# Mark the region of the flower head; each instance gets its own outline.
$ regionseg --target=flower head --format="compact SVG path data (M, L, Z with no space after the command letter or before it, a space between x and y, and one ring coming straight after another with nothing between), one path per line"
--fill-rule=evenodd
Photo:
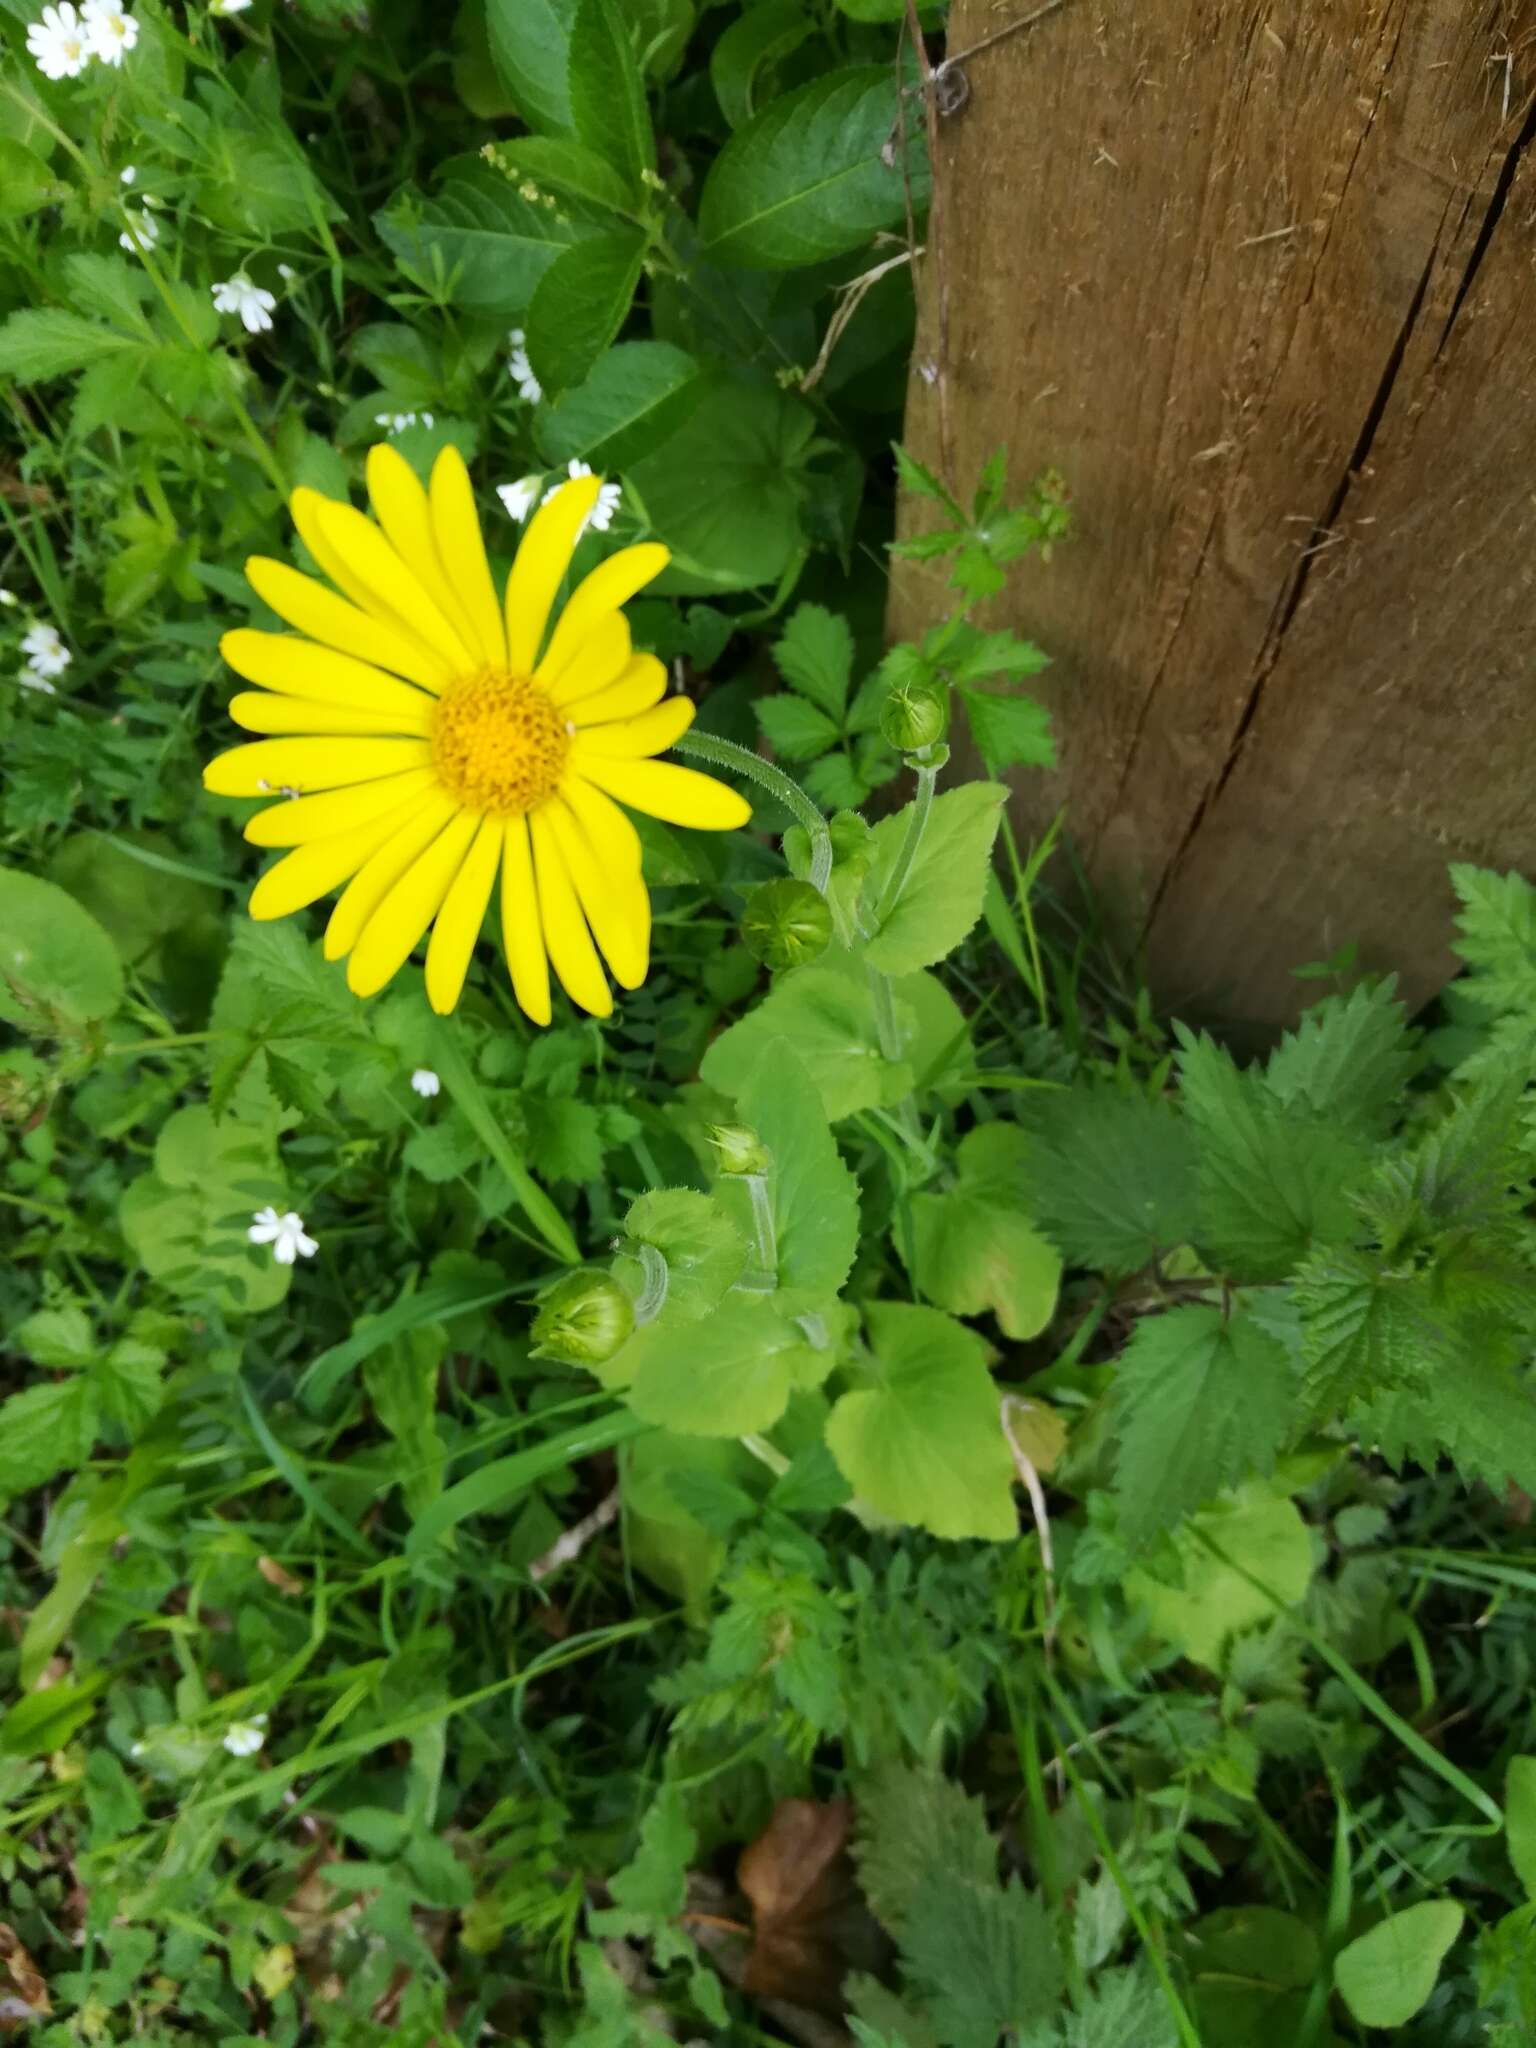
M264 1745L267 1713L259 1713L244 1721L231 1722L222 1739L223 1748L232 1756L243 1758L257 1754Z
M110 66L120 66L127 53L133 49L138 39L139 24L136 18L113 0L85 0L81 10L82 21L89 35L92 54Z
M542 475L532 474L511 483L497 486L496 493L509 517L521 524L539 500L544 479Z
M428 1068L418 1068L412 1074L410 1084L414 1092L424 1099L431 1099L439 1094L441 1087L440 1078L436 1072Z
M249 333L256 334L270 330L274 324L271 316L277 302L274 294L257 286L243 273L236 273L232 278L211 287L215 308L219 313L236 313Z
M26 36L26 48L45 77L51 80L75 77L83 71L93 55L90 29L70 0L59 0L59 4L44 6L40 20L29 25Z
M391 436L397 435L418 424L428 429L434 426L434 415L430 412L419 413L411 411L398 413L381 413L374 416L375 424L384 426Z
M119 245L130 253L147 251L155 247L159 239L159 224L149 211L144 210L136 213L130 213L128 226L119 236Z
M210 0L210 12L217 16L233 16L244 11L252 4L252 0Z
M131 186L135 183L137 175L136 165L127 165L121 171L119 175L121 183L125 186Z
M34 665L29 663L23 666L19 673L18 679L21 687L50 695L57 694L54 683Z
M299 1256L312 1257L318 1249L317 1241L305 1233L302 1217L291 1210L280 1215L271 1205L255 1213L247 1233L249 1242L257 1245L272 1244L275 1262L284 1265L293 1265Z
M638 835L621 805L696 829L730 829L748 821L748 804L710 776L656 760L692 723L692 703L666 694L667 670L654 655L633 653L621 606L666 566L668 550L653 542L620 549L579 582L556 619L554 601L600 487L595 476L564 483L528 522L501 602L490 576L469 474L456 448L442 450L427 489L394 447L371 449L366 474L376 519L301 487L290 502L299 532L336 592L278 562L254 558L246 570L259 595L305 639L237 628L220 643L227 663L263 690L236 695L230 715L263 738L222 755L205 770L205 786L223 796L285 795L245 826L255 844L293 849L260 879L249 905L255 918L282 917L345 885L325 932L327 957L348 957L347 984L360 996L381 991L426 937L426 993L440 1014L455 1008L498 873L502 927L515 996L531 1019L551 1020L550 967L576 1003L597 1016L612 1010L602 959L623 988L638 987L648 968L650 913Z
M0 588L0 607L10 608L16 606L19 601L15 593L7 588Z
M73 659L72 653L63 643L57 628L47 623L39 623L31 626L23 636L20 644L22 653L27 656L30 667L41 677L52 677L60 675L69 667Z
M542 385L532 369L525 345L525 333L522 328L510 330L508 338L510 349L508 361L509 371L520 395L530 403L539 403L543 396Z
M596 502L584 526L596 531L607 531L621 501L621 487L615 483L603 483L599 491ZM568 477L572 480L590 476L592 472L589 465L573 458L568 465Z

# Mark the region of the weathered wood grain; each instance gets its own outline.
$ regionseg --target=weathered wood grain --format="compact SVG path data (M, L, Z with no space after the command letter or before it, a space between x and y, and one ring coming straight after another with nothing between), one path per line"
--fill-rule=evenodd
M940 379L948 388L954 480L967 489L991 448L1007 445L1016 477L1056 464L1073 487L1078 533L1050 567L1020 576L995 611L1053 652L1050 694L1063 742L1061 773L1020 787L1026 818L1042 819L1063 802L1086 867L1123 934L1144 939L1155 988L1174 1007L1268 1027L1294 1014L1299 989L1287 970L1355 938L1367 965L1399 967L1411 998L1426 997L1450 969L1448 859L1536 866L1536 472L1536 0L1065 0L1051 15L967 60L968 99L940 128L941 230L925 266L907 438L929 460L940 461ZM891 621L904 634L943 603L929 572L899 573ZM961 51L1008 23L1009 10L958 0L949 47Z

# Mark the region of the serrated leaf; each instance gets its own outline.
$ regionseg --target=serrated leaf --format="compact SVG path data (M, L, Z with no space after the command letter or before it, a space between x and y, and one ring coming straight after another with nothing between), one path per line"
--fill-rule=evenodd
M823 754L840 742L840 729L824 712L803 698L787 692L756 699L753 704L753 711L761 731L779 760L792 763L805 762Z
M799 604L772 649L773 660L787 685L834 720L840 720L846 708L852 673L854 646L852 631L846 619L816 604Z
M905 218L907 199L897 137L901 107L892 70L882 63L832 72L772 101L735 133L711 166L700 201L699 224L703 252L715 263L779 270L800 269L862 247L876 232ZM921 122L911 122L906 145L912 207L920 210L927 200L927 167Z
M593 231L591 225L539 201L526 199L509 180L476 159L458 159L445 166L438 192L429 200L398 199L374 218L378 233L406 271L430 289L448 288L452 303L468 311L511 318L525 313L540 282L562 252Z
M1000 2038L1013 2038L1054 2011L1061 1997L1062 1962L1044 1902L1014 1877L1005 1885L955 1887L933 1870L927 1871L902 1949L904 1964L941 2036L961 2048L990 2048Z
M107 1349L94 1368L92 1379L101 1421L117 1430L128 1442L137 1439L161 1405L165 1349L129 1332Z
M631 218L637 203L636 195L609 158L584 144L563 136L535 135L499 140L495 146L495 165L518 187L531 182L541 194L547 193L586 209L599 209Z
M0 328L0 374L24 385L81 370L112 357L133 356L146 359L152 346L146 338L128 335L78 315L57 309L26 309L12 314Z
M578 0L485 0L489 48L497 73L530 126L546 133L561 134L573 129L568 79L570 38Z
M538 410L534 429L541 452L557 463L580 457L601 474L622 470L662 445L687 418L702 374L694 358L662 341L622 342L604 352L587 378Z
M80 1302L69 1302L35 1311L8 1334L7 1343L46 1370L78 1370L89 1366L96 1354L97 1346L92 1323Z
M971 734L988 774L996 776L1015 765L1053 769L1057 764L1051 714L1037 700L960 686L958 692L965 706Z
M703 1320L692 1323L658 1322L637 1331L613 1363L631 1375L627 1397L634 1412L645 1420L685 1435L733 1437L769 1429L781 1418L793 1389L816 1384L832 1364L832 1354L813 1352L800 1328L774 1309L770 1297L736 1292Z
M643 77L625 24L612 0L579 0L570 33L567 80L571 119L578 138L589 148L608 159L632 189L639 191L642 173L655 169L655 147Z
M528 307L526 349L536 375L547 389L558 391L585 380L616 335L628 311L640 274L646 244L638 231L624 230L590 237L560 252L540 279Z
M76 1375L66 1380L39 1384L13 1395L0 1406L0 1499L10 1499L53 1478L58 1472L81 1466L88 1456L97 1430L94 1392L88 1380Z
M760 0L725 26L710 56L710 78L722 113L732 129L741 127L755 112L759 84L775 65L794 51L813 33L814 25L799 0Z
M1462 1908L1451 1900L1430 1900L1403 1908L1342 1948L1333 1963L1336 1989L1355 2020L1361 2025L1381 2028L1404 2026L1427 2003L1434 1990L1444 1958L1460 1934L1465 1916Z
M1264 1074L1267 1086L1278 1102L1369 1135L1384 1135L1401 1112L1400 1099L1417 1064L1404 1010L1394 997L1395 978L1359 986L1346 996L1331 996L1307 1011L1295 1031L1286 1035L1269 1060Z
M748 1247L736 1224L713 1197L691 1188L653 1190L638 1198L628 1209L623 1226L625 1238L657 1250L668 1265L665 1313L669 1319L697 1320L715 1308L741 1275ZM626 1252L615 1259L613 1272L634 1299L639 1299L647 1287L646 1273L639 1257Z
M1000 825L1007 789L993 782L970 782L935 796L917 852L894 903L886 903L888 887L900 857L914 806L879 821L872 836L872 858L862 896L863 915L875 927L865 949L870 965L895 976L936 964L956 948L981 918L993 843Z
M1302 1346L1308 1400L1319 1415L1333 1414L1344 1401L1419 1382L1433 1369L1448 1367L1461 1351L1448 1320L1436 1308L1428 1279L1416 1272L1392 1267L1375 1254L1345 1249L1320 1253L1296 1274L1292 1294L1302 1318Z
M861 1110L894 1103L912 1088L912 1071L907 1062L887 1062L880 1048L869 985L859 972L820 964L792 970L780 976L762 1002L713 1040L700 1067L703 1080L724 1094L734 1095L747 1083L776 1040L792 1044L812 1083L826 1118L834 1123ZM898 1006L898 1029L905 1022Z
M1536 1491L1536 1395L1520 1372L1502 1363L1464 1352L1425 1384L1385 1392L1351 1406L1346 1417L1353 1432L1387 1463L1399 1469L1414 1461L1430 1470L1447 1457L1464 1477L1501 1494L1511 1482L1527 1491Z
M1037 1095L1019 1115L1033 1142L1023 1162L1028 1210L1070 1263L1112 1274L1133 1273L1167 1251L1190 1241L1197 1223L1196 1156L1191 1131L1169 1103L1102 1085Z
M1461 863L1451 865L1450 876L1462 905L1457 921L1459 935L1453 947L1471 970L1458 987L1480 1005L1496 1012L1536 1008L1536 887L1518 873L1501 873Z
M1112 1408L1120 1447L1115 1477L1124 1539L1134 1547L1254 1472L1267 1473L1297 1424L1297 1374L1285 1347L1239 1311L1225 1317L1216 1307L1194 1303L1141 1319L1116 1363Z
M826 1442L857 1497L881 1514L947 1538L1011 1539L1019 1526L1012 1494L1012 1465L1000 1427L998 1393L987 1369L987 1347L976 1334L933 1308L881 1302L867 1308L872 1384L844 1394L835 1404L826 1424Z

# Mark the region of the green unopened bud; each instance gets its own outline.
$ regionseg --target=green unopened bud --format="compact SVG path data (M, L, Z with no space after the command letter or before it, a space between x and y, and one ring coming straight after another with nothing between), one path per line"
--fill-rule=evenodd
M911 682L894 687L886 698L880 717L880 731L889 744L904 753L913 753L934 745L943 739L947 731L949 715L947 695L922 682Z
M720 1171L727 1174L746 1176L764 1174L770 1169L770 1156L755 1131L744 1125L712 1125L708 1133L709 1142L715 1153Z
M824 895L809 882L787 877L761 885L752 892L742 922L742 939L753 956L776 972L813 961L825 951L832 937L832 913Z
M533 1324L533 1336L538 1354L574 1364L594 1367L611 1359L634 1331L634 1306L623 1288L611 1276L593 1272L576 1272L563 1277L544 1299Z

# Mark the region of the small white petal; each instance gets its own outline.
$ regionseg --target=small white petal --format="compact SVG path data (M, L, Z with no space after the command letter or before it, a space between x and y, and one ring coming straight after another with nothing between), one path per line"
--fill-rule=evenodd
M128 164L120 173L120 182L127 187L134 184L137 174L136 167Z
M436 1072L428 1068L418 1068L412 1074L410 1084L414 1092L424 1099L429 1099L437 1096L441 1088L440 1078Z

